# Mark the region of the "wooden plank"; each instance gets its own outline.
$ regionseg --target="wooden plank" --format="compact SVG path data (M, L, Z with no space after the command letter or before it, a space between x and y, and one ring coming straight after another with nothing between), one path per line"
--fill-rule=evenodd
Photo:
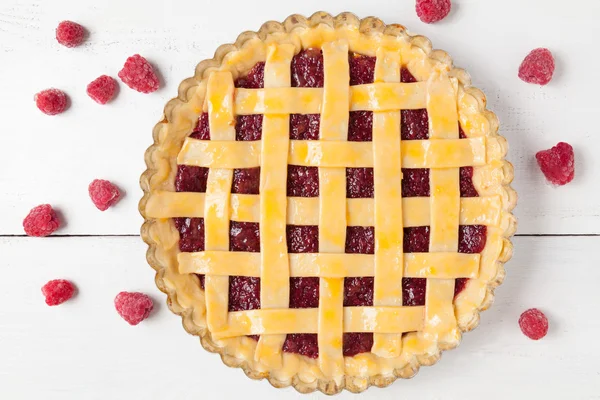
M265 382L257 383L247 378L238 370L225 367L219 358L203 350L197 339L185 333L178 318L165 307L165 296L154 287L154 274L144 261L145 245L136 237L99 238L0 238L0 252L3 257L3 284L0 293L0 387L5 398L15 399L110 398L237 398L244 393L263 399L304 398L291 390L275 390ZM469 400L514 398L573 399L597 398L600 380L594 356L600 353L600 344L596 339L600 321L596 318L600 295L596 284L600 281L600 255L589 250L600 246L599 237L555 238L535 238L515 239L515 257L507 266L507 277L491 309L483 313L481 326L465 336L459 349L446 353L435 367L425 368L412 380L399 382L384 390L371 389L363 395L365 399L436 398ZM132 328L116 314L113 304L114 295L123 290L147 292L155 301L156 309L151 318ZM547 312L550 319L550 335L538 342L531 341L521 334L516 321L523 309L536 306ZM44 303L39 289L48 279L71 278L78 286L78 296L59 307L49 308ZM341 399L355 398L345 392Z
M62 234L132 234L138 232L141 220L136 210L141 191L138 186L139 176L144 169L143 152L151 142L151 130L167 100L175 96L179 82L192 74L196 63L211 56L218 45L231 41L243 30L256 29L267 19L282 19L293 12L308 14L323 7L320 0L308 0L293 4L268 0L259 8L269 13L258 12L253 2L210 2L210 8L203 2L188 0L161 5L143 0L105 0L91 8L82 2L67 0L46 1L4 0L0 6L0 51L2 63L0 78L0 109L2 113L2 145L0 149L0 234L22 234L21 220L31 207L44 202L53 203L62 210L68 222ZM516 166L515 187L521 196L517 214L520 220L519 233L600 233L600 206L595 178L600 171L600 163L595 153L600 146L600 138L592 123L600 106L600 80L585 78L598 55L590 51L600 33L600 3L577 0L568 8L559 0L508 0L501 2L471 0L454 8L449 17L441 23L429 25L421 23L414 12L414 2L373 3L356 0L330 2L327 8L332 12L351 10L362 16L379 14L388 22L399 22L432 39L435 47L445 49L453 56L456 64L467 69L474 78L474 84L487 92L490 108L500 116L503 133L511 144L510 158ZM116 76L126 57L140 52L159 68L165 85L157 92L149 95L137 93L122 85L117 99L109 105L99 107L84 94L87 83L101 74ZM567 187L555 189L545 184L533 157L537 150L551 146L562 139L573 143L577 153L577 174L574 182ZM546 87L525 84L517 78L517 66L528 51L538 46L549 46L558 56L556 78ZM126 196L115 209L100 214L87 197L87 186L93 178L111 178L125 190ZM72 99L72 108L63 116L47 117L37 111L32 100L33 94L46 87L58 87L67 91ZM77 20L89 28L91 37L81 48L65 49L54 41L54 30L57 22L65 18ZM569 35L556 35L557 26ZM215 17L227 15L227 22Z

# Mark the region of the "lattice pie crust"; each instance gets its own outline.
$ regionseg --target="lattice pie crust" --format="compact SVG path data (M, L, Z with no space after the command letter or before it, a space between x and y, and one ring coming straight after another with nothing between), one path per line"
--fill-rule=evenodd
M517 227L511 212L517 196L509 186L513 176L512 166L504 159L508 144L499 134L496 116L485 108L485 95L471 86L467 72L452 67L451 59L445 52L432 50L429 40L421 36L410 36L402 25L386 25L376 18L358 19L348 12L335 17L319 12L308 19L294 14L281 23L268 22L257 32L242 33L235 44L220 46L213 59L199 63L195 76L182 82L178 96L166 105L163 121L154 128L154 143L145 154L148 168L140 180L145 193L139 208L146 220L141 232L149 247L147 258L156 273L156 285L167 294L170 310L182 316L185 330L200 337L204 348L220 354L227 365L241 367L251 378L267 378L276 388L291 385L303 393L317 389L330 394L341 390L362 391L372 384L384 387L399 377L412 377L421 365L431 365L439 359L440 351L458 346L462 333L478 325L480 311L491 305L494 289L504 278L503 264L513 253L509 237ZM290 88L290 61L301 49L322 48L324 64L324 88ZM228 276L261 277L260 310L228 312ZM288 164L318 167L321 198L286 197L286 169ZM205 226L205 252L180 253L173 217L203 217ZM318 277L321 285L318 309L289 309L289 277ZM261 253L229 252L229 220L260 223ZM319 253L288 254L285 238L286 224L319 226ZM350 276L374 276L373 307L343 307L343 280ZM400 109L427 109L429 117L429 140L400 141ZM174 192L174 181L178 163L210 168L206 193ZM374 199L346 199L346 167L372 167L374 172ZM431 197L401 198L401 168L430 168ZM344 254L346 226L375 226L375 254ZM375 83L349 87L348 51L376 57ZM320 140L311 141L289 140L289 114L320 114ZM458 254L458 225L487 225L487 242L481 254ZM357 110L373 111L373 142L347 142L348 113ZM314 359L281 351L287 333L318 333L319 358ZM231 194L233 168L261 167L260 195ZM262 141L235 142L235 115L264 113ZM430 252L403 254L403 227L430 225ZM373 351L346 358L342 353L343 332L374 332ZM402 306L402 277L427 278L426 306ZM233 81L259 62L265 62L264 89L236 89ZM459 167L473 166L473 183L480 197L460 198ZM211 141L188 138L203 111L209 114ZM471 278L466 288L454 299L454 278ZM408 68L418 83L400 83L400 66ZM205 291L201 289L196 274L206 274ZM468 138L459 139L459 122ZM245 335L261 335L258 343Z

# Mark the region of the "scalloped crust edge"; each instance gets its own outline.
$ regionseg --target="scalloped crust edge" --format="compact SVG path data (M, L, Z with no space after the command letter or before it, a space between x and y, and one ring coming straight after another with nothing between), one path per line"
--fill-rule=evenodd
M271 21L265 22L257 32L247 31L240 34L235 43L222 45L217 49L213 58L199 62L195 70L195 76L184 80L178 88L178 96L170 100L164 108L163 118L153 129L154 143L146 150L145 159L147 169L140 178L140 185L145 194L139 203L139 211L145 221L141 229L141 237L149 247L146 256L149 265L156 271L155 280L157 288L167 295L167 304L170 310L181 317L184 329L190 334L200 337L201 344L207 351L219 354L226 365L241 368L248 377L258 380L267 379L272 386L278 388L293 386L299 393L309 393L317 390L329 395L338 393L345 389L354 393L362 392L371 386L384 387L389 385L398 378L411 378L418 373L420 366L429 366L435 364L441 357L441 352L457 347L461 341L449 344L439 343L438 350L435 354L416 356L416 363L409 363L404 368L394 371L394 376L384 376L380 375L367 378L347 377L338 385L332 380L318 380L311 382L304 382L296 374L290 382L282 382L270 376L268 372L261 373L249 368L246 361L224 354L225 349L215 345L208 330L199 328L192 320L192 310L181 307L177 301L177 294L168 290L163 279L165 269L156 258L155 254L157 245L150 236L149 231L153 221L145 216L145 208L150 192L150 179L158 171L153 159L153 153L160 142L159 135L161 124L167 122L175 105L179 102L187 102L189 90L196 86L198 77L202 78L208 70L219 66L224 57L231 51L241 48L247 40L256 37L263 39L272 32L290 32L297 27L313 27L324 24L334 27L349 25L358 26L362 33L380 32L384 34L403 35L414 45L422 49L427 56L450 66L450 74L455 76L468 94L476 100L480 113L484 115L490 124L490 130L500 141L503 157L508 149L506 141L497 134L499 124L495 114L486 109L486 97L482 91L471 86L470 77L466 71L453 67L451 56L441 50L433 50L430 40L423 36L409 34L404 26L397 24L387 25L374 16L360 19L352 13L346 12L333 16L325 12L317 12L308 18L298 14L291 15L282 23ZM507 220L503 235L503 248L497 262L497 275L487 283L487 292L481 305L469 317L458 322L461 334L477 327L480 319L480 312L489 308L493 302L495 288L501 284L505 276L504 264L511 258L513 249L510 238L516 230L516 219L511 213L517 203L517 194L510 186L514 176L513 165L502 158L503 179L502 184L507 201L505 205Z

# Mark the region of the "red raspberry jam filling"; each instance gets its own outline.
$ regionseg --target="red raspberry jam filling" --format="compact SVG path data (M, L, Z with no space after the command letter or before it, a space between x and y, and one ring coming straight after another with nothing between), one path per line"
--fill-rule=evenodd
M320 50L307 49L294 56L291 67L293 87L323 87L323 57ZM260 278L232 276L229 285L229 311L239 311L260 308ZM288 165L287 195L297 197L319 197L319 168ZM312 277L290 278L290 308L317 308L319 304L319 279ZM302 226L288 225L286 232L288 253L315 253L319 251L318 226ZM260 252L259 224L231 221L230 226L230 251ZM175 225L180 234L180 251L204 251L204 222L202 218L175 218ZM373 277L346 277L344 283L344 306L373 306ZM401 140L425 140L429 138L427 110L401 110ZM346 168L347 198L372 198L374 194L373 168ZM345 253L374 254L374 227L349 226L346 233ZM430 193L428 169L403 169L402 197L428 197ZM177 191L205 192L208 169L179 165L175 183ZM319 115L292 114L290 118L290 140L319 140ZM372 141L373 113L368 111L349 112L348 141ZM485 245L486 226L459 226L459 253L480 253ZM359 55L349 54L351 85L372 83L374 79L375 58ZM317 334L288 334L284 343L284 351L316 358L319 352ZM260 168L234 170L232 193L259 194ZM404 228L404 252L429 252L429 226ZM343 353L347 357L370 351L373 343L373 333L347 332L343 338ZM261 139L262 115L252 116L238 116L236 124L236 141ZM426 279L403 278L403 305L410 306L425 305ZM237 79L235 87L262 88L264 80L264 62L253 67L246 77ZM460 197L479 196L472 182L473 168L460 168ZM210 134L207 114L202 114L191 137L209 141ZM404 67L401 72L401 82L416 82L415 77ZM464 289L467 279L456 279L455 295ZM459 127L460 137L466 138L464 131ZM204 289L204 276L200 276L200 284Z

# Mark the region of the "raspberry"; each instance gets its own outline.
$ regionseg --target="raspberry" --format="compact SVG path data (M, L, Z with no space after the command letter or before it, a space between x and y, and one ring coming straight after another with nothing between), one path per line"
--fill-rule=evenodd
M91 82L87 87L87 93L92 99L98 103L103 105L110 101L114 96L117 88L117 84L116 80L111 77L106 75L103 75Z
M137 292L121 292L115 297L114 304L115 302L115 307L120 316L131 325L136 325L148 317L153 308L153 302L151 298L145 294Z
M48 204L44 204L33 208L25 218L23 221L23 225L25 232L28 236L41 237L50 235L60 227L60 222L53 208Z
M574 152L571 145L560 141L557 145L547 150L539 151L536 155L537 162L546 178L553 184L561 186L566 184L572 181L574 177Z
M555 68L555 62L552 54L547 48L538 48L531 51L522 62L519 68L518 75L520 79L528 83L532 83L542 85L548 84L552 78Z
M52 306L58 305L63 303L70 299L74 295L75 289L74 285L70 281L62 279L58 279L56 280L52 280L46 283L41 289L42 293L45 297L45 301L47 305Z
M52 88L50 89L44 90L38 93L34 96L34 100L39 110L48 115L56 115L61 113L65 111L67 107L68 99L66 94L62 91L57 89Z
M135 90L144 93L150 93L156 91L159 86L159 80L151 64L143 57L137 54L128 58L122 70L118 74L119 77L126 85Z
M525 335L531 339L536 340L543 338L547 334L548 330L548 321L546 316L539 310L535 308L530 309L522 313L519 319L519 324L520 328Z
M80 25L74 22L70 21L61 21L56 30L56 38L59 43L65 46L70 48L75 47L79 45L84 41L85 35L85 29Z
M96 179L90 183L89 188L88 188L90 197L97 208L102 211L106 210L118 201L120 197L120 191L115 185L110 182L106 180L102 180Z
M417 14L421 21L427 23L431 23L439 21L446 17L449 13L451 9L451 0L416 0L416 10Z

